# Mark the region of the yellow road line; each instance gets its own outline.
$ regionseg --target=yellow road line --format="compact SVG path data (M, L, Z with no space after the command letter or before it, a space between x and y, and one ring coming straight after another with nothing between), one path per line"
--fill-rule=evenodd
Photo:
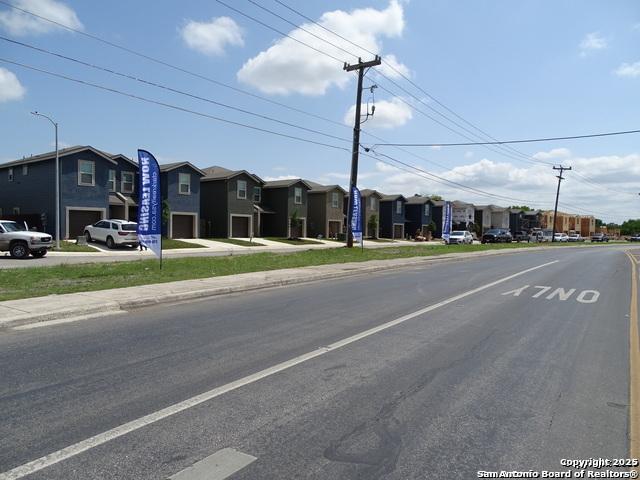
M640 341L638 333L637 269L637 260L634 256L627 253L631 263L631 277L632 275L631 288L630 321L630 359L629 384L630 398L629 402L630 406L629 411L629 458L640 459L640 352Z

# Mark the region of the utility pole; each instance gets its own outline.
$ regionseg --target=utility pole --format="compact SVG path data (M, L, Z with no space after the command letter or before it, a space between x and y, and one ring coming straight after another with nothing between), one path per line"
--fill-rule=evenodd
M353 189L357 184L357 180L359 153L359 147L361 116L362 86L363 82L364 70L381 64L381 57L376 55L374 60L363 63L360 57L357 64L351 65L345 62L344 66L344 70L348 72L358 70L358 77L355 116L353 135L352 157L351 170L349 189L349 198L347 216L347 247L352 249L353 245L352 221Z
M561 181L565 179L562 175L565 170L572 170L572 167L563 167L561 164L559 167L553 166L554 171L559 169L560 173L557 177L558 179L558 183L557 190L555 204L553 220L552 242L555 242L556 225L556 221L560 188Z
M46 115L45 115L34 110L31 114L47 119L54 126L55 134L55 148L56 152L55 163L55 206L56 210L55 221L55 227L56 249L60 251L60 177L59 158L58 135L58 123Z

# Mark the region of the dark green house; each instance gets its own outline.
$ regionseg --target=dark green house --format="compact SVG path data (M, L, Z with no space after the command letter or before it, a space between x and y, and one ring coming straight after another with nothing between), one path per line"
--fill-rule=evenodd
M313 187L302 179L287 179L285 180L269 181L264 183L262 206L272 214L264 215L262 228L264 236L283 237L307 237L308 203L308 192ZM299 220L299 224L292 227L291 219L295 216Z

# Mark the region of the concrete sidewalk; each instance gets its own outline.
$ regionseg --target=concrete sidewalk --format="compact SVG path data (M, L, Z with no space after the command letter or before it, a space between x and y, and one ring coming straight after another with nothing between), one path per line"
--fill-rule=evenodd
M209 297L226 294L280 286L298 284L358 274L366 274L385 270L480 257L513 254L524 251L531 252L550 249L543 247L534 247L524 249L492 250L477 252L453 253L433 256L334 264L268 271L155 284L151 287L147 285L106 290L39 297L0 302L0 327L8 327L46 321L67 319L79 316L102 316L148 306Z

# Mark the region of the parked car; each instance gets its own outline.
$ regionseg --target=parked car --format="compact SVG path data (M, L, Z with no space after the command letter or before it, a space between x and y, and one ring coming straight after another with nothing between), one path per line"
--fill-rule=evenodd
M26 258L30 254L36 258L44 257L53 245L51 236L45 233L27 230L25 226L13 221L4 220L0 220L0 251L9 251L11 256L18 259Z
M633 242L639 242L640 240L640 234L638 233L635 234L628 238L628 241Z
M577 233L573 233L568 236L568 241L571 242L584 242L585 240L585 238L581 236L581 235Z
M597 233L591 236L591 242L607 242L609 241L609 237L605 234L601 233Z
M559 232L554 234L553 241L556 242L568 242L568 234Z
M552 238L552 230L535 229L531 232L530 237L530 241L539 242L551 242Z
M112 249L120 245L124 245L138 247L137 223L124 220L101 220L92 225L85 226L84 233L87 242L97 241L106 243L107 247Z
M517 242L526 241L527 243L530 242L530 238L529 234L525 231L516 231L513 235L513 241Z
M446 244L473 244L473 238L472 234L468 231L452 231L450 235L449 240Z
M498 228L500 229L491 229L484 233L481 239L481 243L512 243L512 236L508 229Z

